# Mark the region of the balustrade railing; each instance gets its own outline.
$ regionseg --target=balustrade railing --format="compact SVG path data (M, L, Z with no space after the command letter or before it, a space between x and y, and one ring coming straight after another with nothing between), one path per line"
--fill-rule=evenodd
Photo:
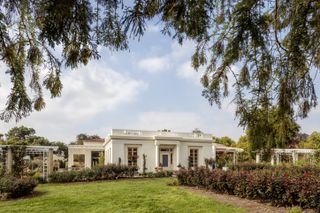
M191 133L175 132L165 131L155 131L141 130L137 130L119 129L113 129L111 133L111 135L123 135L142 136L150 137L157 136L161 136L176 137L191 138L195 138L212 139L212 135L210 134L203 133L199 132Z

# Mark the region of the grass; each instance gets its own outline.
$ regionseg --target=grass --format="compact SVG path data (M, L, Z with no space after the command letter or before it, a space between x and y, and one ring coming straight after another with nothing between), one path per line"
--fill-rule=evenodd
M221 213L238 212L245 212L245 211L226 204L220 203L211 199L188 191L177 186L168 186L167 183L172 180L166 178L164 179L149 179L127 180L97 182L85 183L57 184L49 184L39 185L35 190L41 194L35 197L6 201L0 201L0 211L3 212L92 212L183 212L217 212Z

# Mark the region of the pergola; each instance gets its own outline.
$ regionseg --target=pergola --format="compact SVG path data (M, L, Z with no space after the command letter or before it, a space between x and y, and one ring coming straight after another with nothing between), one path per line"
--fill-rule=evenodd
M55 146L25 146L26 148L26 155L33 155L37 154L38 155L42 155L42 175L44 179L48 179L48 177L53 171L53 151L57 151L59 147ZM0 145L0 155L1 155L3 159L5 156L5 162L6 168L9 173L12 172L13 160L13 154L12 147L22 147L22 145Z
M314 149L283 149L277 148L271 150L271 164L274 165L276 164L277 165L281 163L281 156L283 155L292 156L292 161L294 164L298 161L299 157L299 154L308 155L313 155L315 151ZM261 156L263 153L262 151L258 151L257 153L256 151L256 163L260 163L261 161Z
M237 162L237 157L238 153L243 152L244 150L240 148L233 147L229 147L219 144L215 144L214 150L215 150L214 156L215 155L214 157L215 159L218 152L232 153L233 160L233 164L236 164Z

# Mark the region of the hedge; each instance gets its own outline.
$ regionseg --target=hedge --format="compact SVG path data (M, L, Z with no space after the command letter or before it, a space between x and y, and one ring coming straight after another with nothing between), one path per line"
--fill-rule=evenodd
M16 198L28 195L32 193L37 184L35 180L30 177L26 177L18 178L15 177L10 175L5 175L7 176L1 176L0 179L0 199L3 200L10 198Z
M178 182L182 185L203 187L209 190L221 193L225 193L245 198L256 199L268 201L277 206L300 206L303 208L314 208L320 210L320 178L309 173L299 174L291 174L285 171L260 170L246 171L235 171L209 170L203 167L192 170L181 169L177 174Z
M285 171L290 173L291 174L300 174L309 173L320 177L320 167L316 166L311 166L313 165L307 166L287 165L285 164L273 166L273 165L266 163L258 163L260 164L254 163L238 163L240 164L231 165L230 164L229 169L237 171L243 171L262 170L271 170L275 172L279 171L283 172Z
M72 171L56 172L50 175L49 178L49 182L59 183L66 182L81 182L85 181L106 180L111 180L121 178L133 177L136 172L137 172L138 168L133 166L128 166L120 165L110 164L105 166L99 167L95 167L91 169L85 169L77 171Z

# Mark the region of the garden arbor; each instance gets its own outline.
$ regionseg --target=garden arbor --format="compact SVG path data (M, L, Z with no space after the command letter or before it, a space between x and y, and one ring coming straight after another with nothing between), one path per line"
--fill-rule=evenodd
M315 151L314 149L286 149L274 148L276 149L271 149L271 164L274 165L278 165L281 163L282 157L283 156L288 156L292 158L292 163L295 164L299 159L299 155L312 155L316 152ZM263 153L262 151L257 151L256 154L256 163L261 163L261 160Z
M42 178L47 179L49 175L53 172L53 152L58 150L58 146L34 146L12 145L0 145L0 155L3 162L1 162L5 167L8 173L12 172L13 165L14 163L14 159L13 155L16 148L21 148L25 147L25 151L24 149L25 154L24 159L28 156L42 156Z
M225 153L230 154L228 153L232 154L232 162L233 164L237 164L238 158L238 154L244 151L242 150L244 149L233 147L221 146L217 146L215 149L215 159L218 152L219 153Z

